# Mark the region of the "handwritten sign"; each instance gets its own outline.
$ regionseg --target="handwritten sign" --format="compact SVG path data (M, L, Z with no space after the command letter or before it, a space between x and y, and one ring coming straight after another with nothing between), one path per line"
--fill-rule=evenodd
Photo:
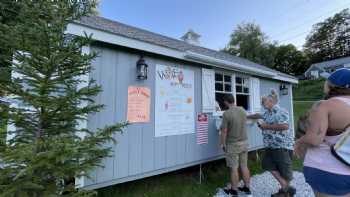
M132 123L136 123L149 122L150 118L150 89L146 87L141 87L129 86L128 89L128 105L127 118L128 122Z
M194 91L194 71L190 69L177 66L172 66L156 65L156 77L155 100L155 137L159 137L175 135L181 135L195 133L195 124Z

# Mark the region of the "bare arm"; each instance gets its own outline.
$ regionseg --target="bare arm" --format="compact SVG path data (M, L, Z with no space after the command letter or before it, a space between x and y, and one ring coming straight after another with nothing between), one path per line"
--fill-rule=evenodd
M256 114L247 115L247 118L250 119L263 119L263 116L259 113L254 113Z
M263 124L259 127L265 130L281 131L285 131L289 129L289 124Z
M221 138L220 144L225 146L226 144L227 132L227 128L223 128L222 130L221 128L221 133L220 140Z
M307 146L316 146L320 145L323 141L325 137L328 127L328 114L329 114L327 105L328 104L324 101L317 104L319 105L314 106L310 113L310 115L308 121L308 126L306 132L306 134L298 140L298 142Z

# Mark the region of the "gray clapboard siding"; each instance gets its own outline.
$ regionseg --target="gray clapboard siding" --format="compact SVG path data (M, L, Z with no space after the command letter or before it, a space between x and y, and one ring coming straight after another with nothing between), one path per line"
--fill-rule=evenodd
M96 102L107 106L100 112L89 116L88 127L94 129L118 122L126 121L127 111L127 92L128 86L145 86L151 89L151 110L149 123L143 123L133 124L127 127L124 132L115 134L116 144L106 144L114 149L113 157L104 159L104 168L99 168L91 173L92 179L85 179L85 187L89 189L137 179L201 163L222 157L222 152L218 147L219 137L215 125L214 117L209 116L209 143L204 145L196 145L196 133L183 135L160 137L155 138L155 127L154 123L155 117L155 99L154 95L155 91L155 67L157 64L166 65L174 65L183 66L194 71L195 112L200 113L202 108L201 99L202 94L201 79L201 68L197 65L192 65L166 58L145 57L146 61L149 66L148 79L140 81L136 80L136 63L139 58L139 54L130 52L119 48L112 48L96 45L91 48L99 53L99 57L92 62L94 69L91 74L91 78L95 79L97 83L102 86L103 92L95 98ZM263 147L261 133L255 124L248 124L248 135L251 150ZM261 79L260 83L261 94L267 94L272 87L279 89L279 82ZM281 97L281 105L289 110L291 109L290 102L290 95Z

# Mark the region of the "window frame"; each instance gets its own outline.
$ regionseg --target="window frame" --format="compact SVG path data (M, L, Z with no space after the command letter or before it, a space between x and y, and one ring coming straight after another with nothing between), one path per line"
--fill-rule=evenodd
M243 83L240 84L242 85L238 85L239 86L243 87L242 88L242 92L237 93L237 90L235 91L236 93L237 94L241 95L245 95L250 96L251 94L251 81L250 76L248 76L240 74L236 74L235 76L235 80L238 76L239 77L243 79L247 79L248 83L247 81L248 84L246 85ZM244 93L244 88L248 88L248 93ZM237 82L235 82L235 87L237 87L237 86Z
M247 111L251 112L252 110L252 103L251 82L251 77L247 75L243 74L236 74L235 76L235 80L239 77L248 81L246 83L245 85L243 81L241 84L242 85L238 85L242 87L242 92L237 92L236 88L235 91L235 97L237 103L237 95L243 95L249 97L247 99L248 106L246 110ZM244 88L248 88L248 93L244 93ZM235 88L237 87L237 82L236 80L235 83Z
M216 93L227 94L232 94L234 97L236 102L237 100L237 95L243 95L248 96L248 101L247 99L248 104L248 108L247 111L251 111L252 109L252 101L251 96L252 98L251 87L251 77L247 75L244 74L227 72L228 71L215 70L215 75L214 79L215 83L215 96L216 94ZM242 86L242 91L241 93L237 93L236 89L237 85L236 79L238 78L236 77L240 77L247 80L247 83L244 87L244 84L240 85ZM221 83L223 86L223 91L218 90L216 89L216 85L217 83ZM231 90L230 92L225 90L225 84L230 84L231 86ZM218 81L216 80L216 76L217 74L221 74L222 76L222 81ZM225 75L231 77L231 82L225 82ZM248 93L244 93L244 88L248 88ZM215 97L215 102L217 102L216 95ZM222 112L223 112L223 110L219 111Z
M215 71L215 93L220 93L227 94L231 93L232 95L234 91L233 90L233 84L232 77L233 75L231 73L222 71ZM222 89L223 89L222 91L218 90L216 90L216 85L217 83L221 83L222 85ZM216 76L217 74L221 74L222 76L222 81L218 81L216 80ZM228 83L231 87L231 91L226 91L225 89L225 85L228 85ZM225 80L225 76L230 76L231 80L230 82L226 82Z

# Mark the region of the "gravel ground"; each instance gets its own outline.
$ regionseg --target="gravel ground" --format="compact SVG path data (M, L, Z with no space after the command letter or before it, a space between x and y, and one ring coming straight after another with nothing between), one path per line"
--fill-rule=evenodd
M279 189L280 187L278 183L269 172L266 172L261 174L253 176L251 179L251 187L252 195L255 197L270 197L272 193L276 193ZM303 174L299 172L294 172L293 175L293 180L291 184L292 186L296 188L297 192L295 196L296 197L314 197L314 195L311 188L305 181ZM223 192L222 188L218 188L217 193L214 197L229 197Z

